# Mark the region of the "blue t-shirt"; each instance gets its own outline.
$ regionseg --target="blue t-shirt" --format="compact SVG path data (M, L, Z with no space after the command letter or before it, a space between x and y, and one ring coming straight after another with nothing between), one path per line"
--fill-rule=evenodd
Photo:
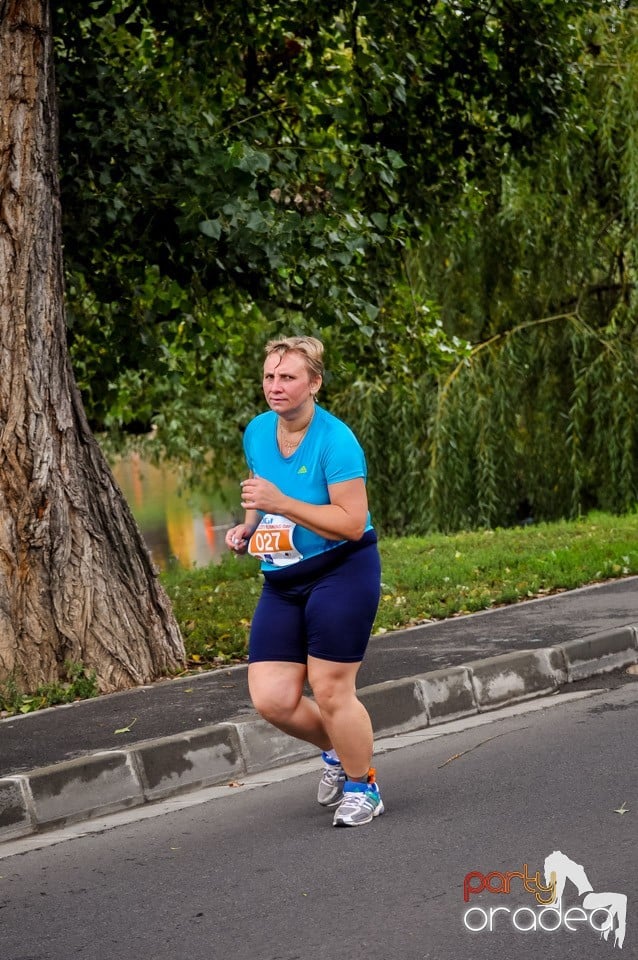
M342 421L316 404L313 418L306 434L296 450L289 457L284 457L279 449L276 436L278 415L272 410L255 417L247 426L244 436L244 448L247 464L253 475L261 477L273 483L287 496L309 503L321 505L330 503L328 485L358 478L366 479L367 471L364 453L353 431ZM297 523L293 536L295 546L305 559L325 552L344 542L324 538ZM277 569L267 562L261 562L262 570ZM365 530L372 529L369 513Z

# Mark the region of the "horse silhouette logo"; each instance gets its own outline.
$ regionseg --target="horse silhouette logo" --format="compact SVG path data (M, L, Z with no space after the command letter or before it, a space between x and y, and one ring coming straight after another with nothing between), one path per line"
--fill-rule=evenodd
M622 949L626 933L627 895L608 891L595 892L583 866L559 851L555 850L545 858L543 870L531 871L527 861L520 870L482 872L476 869L466 874L463 885L463 899L467 903L484 893L489 901L494 897L502 901L496 905L474 903L464 914L463 920L465 928L472 933L494 933L508 920L516 931L527 934L541 931L550 933L562 929L573 933L579 924L587 924L606 941L613 932L613 946ZM529 904L510 907L503 904L502 898L521 892L534 895L535 904L532 908ZM567 882L573 884L582 900L580 905L563 905L563 896Z
M560 905L567 880L576 886L579 896L583 897L582 908L594 912L607 912L607 918L599 928L602 938L607 941L611 932L614 932L614 945L622 949L626 931L626 918L627 898L625 894L610 892L595 892L583 867L559 851L553 851L544 861L545 884L553 882L555 886L555 902Z

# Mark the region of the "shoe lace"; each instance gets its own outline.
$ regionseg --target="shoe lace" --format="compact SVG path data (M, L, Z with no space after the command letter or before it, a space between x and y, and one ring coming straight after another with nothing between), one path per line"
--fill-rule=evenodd
M325 784L336 784L339 780L344 778L343 769L340 765L326 765L322 779Z
M371 799L375 792L366 788L366 789L354 791L348 791L344 796L344 803L346 807L349 805L356 807L363 805L367 801L375 802Z
M359 792L345 795L338 809L338 815L342 817L360 809L365 798L365 793Z

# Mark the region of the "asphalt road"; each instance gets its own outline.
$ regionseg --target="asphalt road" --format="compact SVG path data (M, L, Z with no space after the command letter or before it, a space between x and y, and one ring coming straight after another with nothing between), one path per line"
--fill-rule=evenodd
M365 828L337 831L314 801L317 774L307 774L244 792L238 787L216 800L146 820L131 819L126 825L0 859L1 955L8 960L170 960L391 960L532 960L585 960L638 955L638 907L634 893L638 864L638 738L638 689L635 680L577 700L553 698L493 716L482 727L473 720L439 729L440 736L379 755L379 779L388 812ZM484 891L463 902L464 879L468 873L542 871L545 857L556 849L583 867L594 890L628 894L626 942L620 952L594 932L591 921L600 925L600 916L552 932L516 930L512 918L516 909L527 908L516 920L522 928L536 923L540 907L515 877L509 895ZM510 908L494 916L494 928L470 933L463 918L478 926L494 906ZM567 882L563 908L582 905L577 888Z

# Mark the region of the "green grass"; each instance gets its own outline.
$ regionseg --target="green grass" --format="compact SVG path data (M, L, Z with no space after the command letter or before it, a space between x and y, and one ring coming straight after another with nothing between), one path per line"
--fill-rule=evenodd
M533 525L525 527L397 539L385 538L379 543L382 560L382 597L374 628L377 634L426 622L516 602L588 584L638 573L638 512L620 517L594 512L581 520ZM248 557L228 556L219 565L193 570L176 569L161 575L184 637L190 669L204 669L244 660L250 621L260 590L261 579L257 562Z
M379 544L382 558L382 598L373 630L377 634L536 597L638 573L638 512L620 517L594 512L581 520L494 530L396 539L383 538ZM187 654L186 672L198 672L245 661L250 620L260 592L262 579L256 560L227 555L217 564L193 570L174 568L161 575L183 635ZM10 677L0 688L0 715L6 716L98 695L95 674L86 674L81 664L67 664L67 682L42 686L31 696L20 691Z
M95 671L87 672L82 664L65 661L66 680L62 682L47 683L40 686L31 694L23 692L16 683L14 676L9 676L5 682L0 685L0 716L4 717L30 713L44 708L95 697L99 694Z
M240 662L245 658L251 616L261 590L262 578L256 560L226 555L220 563L193 570L174 568L162 574L161 579L168 593L184 639L189 667L207 666L211 667Z

